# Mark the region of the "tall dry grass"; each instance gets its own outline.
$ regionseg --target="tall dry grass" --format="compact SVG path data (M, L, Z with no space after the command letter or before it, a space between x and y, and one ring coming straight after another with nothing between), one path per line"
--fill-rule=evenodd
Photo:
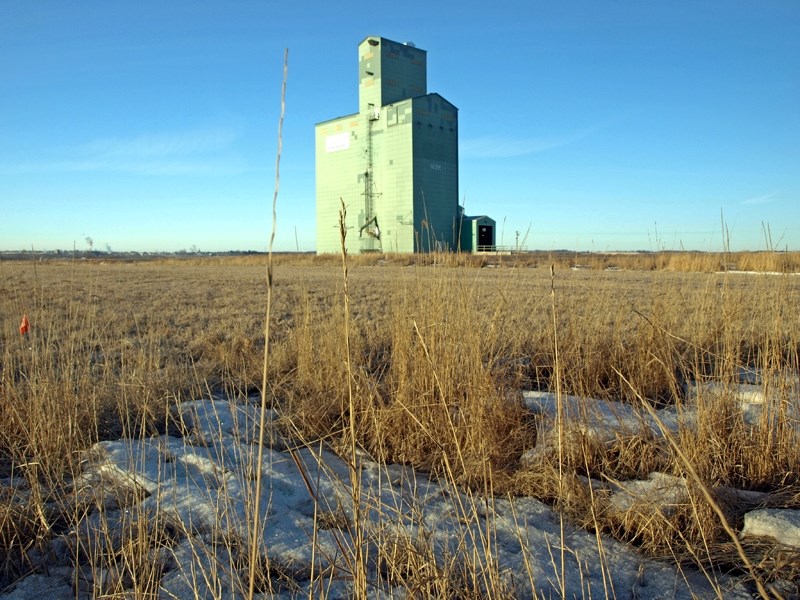
M719 518L698 486L711 490L731 525L738 526L743 509L717 491L731 487L768 492L771 504L798 507L800 452L793 436L794 417L788 407L798 399L790 381L798 373L800 338L800 278L681 272L679 254L665 271L573 271L569 260L556 267L553 296L549 271L519 257L493 257L494 269L460 269L461 256L433 255L417 260L406 257L348 257L348 312L342 313L344 290L340 266L325 257L276 258L272 307L268 392L296 437L308 443L320 441L346 455L352 443L379 461L407 463L441 477L478 498L501 494L531 494L549 502L581 524L632 542L655 555L710 568L743 569ZM178 263L0 262L0 423L0 477L22 477L31 491L24 499L0 498L1 580L7 583L27 571L29 551L69 525L77 513L69 484L81 471L81 451L99 439L143 436L170 429L170 407L181 400L213 395L235 398L262 391L263 309L263 263L244 264L238 259L229 262L189 261ZM522 406L521 388L556 389L579 396L687 407L687 384L714 380L729 386L727 395L699 392L697 426L681 428L674 447L652 436L632 436L603 445L588 437L569 437L560 456L546 453L524 466L519 458L536 444L542 424ZM602 489L591 483L643 478L656 470L690 479L690 502L672 514L613 514ZM385 539L381 549L386 576L418 583L430 567L418 542ZM734 399L735 386L744 367L760 370L771 401L762 424L747 426ZM435 573L441 591L457 584L476 590L500 585L485 565L463 572L464 563L453 562ZM759 256L735 258L738 268L781 271ZM21 337L17 328L23 313L30 315L31 333ZM691 478L681 454L688 460L699 481ZM131 528L139 540L146 530ZM553 351L558 339L558 369Z
M705 272L747 271L767 273L800 273L800 252L773 250L763 251L708 252L688 251L594 252L577 252L564 250L507 252L476 254L462 253L442 255L430 254L384 254L374 253L351 255L350 260L355 266L401 266L443 264L478 268L490 266L512 266L522 268L548 268L553 265L556 269L661 271L680 272ZM267 253L251 252L215 255L201 254L184 254L128 257L94 252L90 254L80 253L75 255L79 261L100 264L113 263L146 264L179 267L229 267L267 266ZM318 255L312 252L273 253L273 260L276 265L311 266L334 266L338 264L338 254ZM72 261L65 254L57 255L39 253L29 257L34 260L62 264ZM15 260L25 257L24 253L10 255Z

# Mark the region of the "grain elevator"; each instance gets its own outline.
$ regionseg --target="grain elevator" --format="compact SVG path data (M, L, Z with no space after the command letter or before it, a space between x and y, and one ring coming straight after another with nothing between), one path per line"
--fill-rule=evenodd
M341 198L347 207L347 246L349 252L400 252L457 251L462 239L462 226L458 203L458 109L438 93L427 93L427 53L410 43L399 43L381 37L369 36L358 47L359 100L357 113L318 123L315 128L317 253L340 252L339 208Z

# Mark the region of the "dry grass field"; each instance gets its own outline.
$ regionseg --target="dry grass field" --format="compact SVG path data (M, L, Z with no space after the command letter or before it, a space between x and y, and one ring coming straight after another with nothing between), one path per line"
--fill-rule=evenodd
M765 579L782 567L786 578L800 574L800 561L777 566L755 548L744 548L754 566L749 570L724 527L741 525L742 510L735 501L706 491L728 488L766 492L767 505L800 508L800 450L796 438L797 379L800 362L800 277L786 273L800 270L798 254L763 253L728 255L670 253L653 255L458 257L351 257L347 279L347 313L341 262L333 257L279 257L274 270L266 398L279 411L287 432L302 443L323 443L346 456L354 432L356 445L379 462L409 464L480 494L530 495L547 502L581 526L626 540L653 556L683 564L747 573ZM67 528L75 514L69 484L82 470L83 451L98 440L145 436L171 430L171 408L180 402L210 396L236 398L261 394L266 296L264 258L212 258L131 262L88 260L0 262L0 477L24 477L33 492L22 503L4 488L0 500L0 590L30 569L26 553ZM735 387L743 370L755 371L776 402L762 422L748 427L735 403L724 394L698 400L696 424L682 428L670 444L652 436L632 436L608 445L559 431L558 452L538 454L536 460L520 460L537 443L537 419L523 405L521 390L542 390L653 407L684 406L690 385L711 381ZM693 503L668 515L619 518L609 512L587 482L644 478L656 471L688 478ZM23 313L29 316L31 331L22 337L18 329ZM774 274L716 273L733 268ZM570 270L576 261L588 269Z

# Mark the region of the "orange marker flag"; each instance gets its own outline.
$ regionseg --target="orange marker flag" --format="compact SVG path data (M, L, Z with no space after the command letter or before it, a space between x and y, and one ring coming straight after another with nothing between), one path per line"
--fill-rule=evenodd
M27 334L29 330L30 326L27 314L24 314L19 328L20 334L23 335Z

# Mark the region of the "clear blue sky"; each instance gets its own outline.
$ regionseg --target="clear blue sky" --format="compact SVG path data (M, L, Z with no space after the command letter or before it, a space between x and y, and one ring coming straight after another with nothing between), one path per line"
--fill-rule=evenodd
M623 0L546 2L408 1L398 3L255 1L0 1L0 249L87 249L90 237L95 250L266 249L269 237L284 47L290 51L276 246L280 250L314 250L314 123L357 111L357 44L369 34L413 43L428 51L428 87L460 108L460 194L468 214L488 214L498 221L498 243L513 244L517 230L530 248L591 250L676 249L719 250L722 244L722 214L734 249L765 249L767 225L775 247L800 250L800 3L796 0L647 1Z

